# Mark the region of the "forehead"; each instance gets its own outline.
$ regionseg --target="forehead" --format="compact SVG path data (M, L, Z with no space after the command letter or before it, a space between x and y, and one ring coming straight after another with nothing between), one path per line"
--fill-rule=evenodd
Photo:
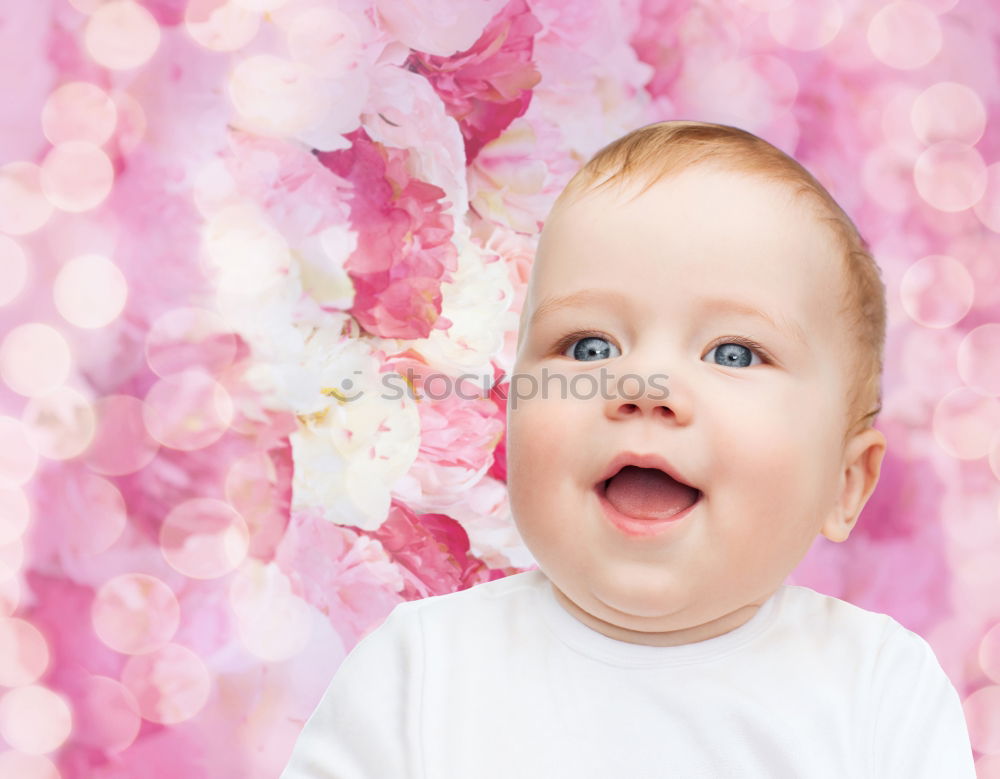
M697 271L701 276L713 269L763 282L775 274L798 273L814 279L818 270L839 268L832 230L820 220L812 202L796 196L791 186L752 175L701 165L660 180L643 192L641 183L577 194L557 204L546 222L540 238L534 273L539 284L549 280L564 286L567 276L598 265L616 269L641 270L650 282L658 279L674 286L684 281L684 271Z
M670 307L683 313L685 302L697 298L726 298L763 308L814 336L817 330L834 326L838 315L843 263L831 229L821 221L811 201L797 198L791 186L752 175L701 165L659 181L642 193L642 183L579 194L563 199L552 211L542 231L525 305L525 319L549 299L585 288L604 287L647 307Z
M830 238L809 202L796 195L792 185L767 179L763 175L720 168L718 164L701 163L650 183L640 179L565 195L553 208L542 231L542 240L568 225L573 232L586 231L589 238L610 234L604 226L629 225L648 233L669 226L678 240L691 233L721 241L751 236L762 239L773 233L776 226L791 228L800 227L802 233L819 233L819 240ZM720 219L724 219L727 230L710 229L720 225ZM682 232L677 231L678 224L691 228ZM620 239L626 239L627 235L616 235Z

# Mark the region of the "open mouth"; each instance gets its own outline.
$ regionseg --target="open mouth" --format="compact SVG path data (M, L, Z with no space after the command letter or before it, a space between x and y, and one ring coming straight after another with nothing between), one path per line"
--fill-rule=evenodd
M678 481L660 469L626 465L611 477L596 484L595 489L617 512L626 517L638 520L663 520L678 514L693 506L702 496L702 491Z

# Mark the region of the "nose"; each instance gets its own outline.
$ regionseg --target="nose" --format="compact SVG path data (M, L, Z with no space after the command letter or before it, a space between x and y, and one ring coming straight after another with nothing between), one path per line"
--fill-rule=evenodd
M621 375L611 382L610 392L605 402L607 416L612 419L640 415L656 419L664 419L673 418L678 424L687 424L690 419L692 406L690 392L683 384L664 372L650 374L630 373Z

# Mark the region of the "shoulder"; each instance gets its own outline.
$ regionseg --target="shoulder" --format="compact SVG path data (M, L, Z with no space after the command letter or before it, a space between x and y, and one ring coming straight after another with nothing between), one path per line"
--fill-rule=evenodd
M794 631L826 646L841 645L853 654L862 653L875 657L889 635L902 626L889 615L869 610L831 595L824 594L802 585L784 585L780 604L781 622L786 630Z
M958 694L940 663L934 650L928 641L922 636L889 617L889 624L879 650L876 669L876 683L887 686L897 685L901 690L908 689L915 693L921 690L933 695L941 695L950 698Z
M387 619L385 628L399 640L410 644L419 642L426 657L445 658L463 654L496 651L515 634L521 635L533 631L526 622L536 615L540 590L548 581L539 570L531 570L476 584L465 589L397 604Z
M494 614L513 609L534 598L538 591L547 581L539 570L530 570L486 582L482 582L457 591L401 602L395 605L377 629L382 632L404 633L418 629L420 625L442 622L454 619L468 619L485 612Z
M828 658L822 668L847 690L857 691L857 717L863 733L870 775L888 779L930 779L934 777L974 777L971 748L960 697L928 641L887 614L873 611L802 586L785 585L781 603L780 629L808 644L807 656Z
M898 667L902 663L914 666L940 666L930 644L920 635L906 628L890 615L870 610L833 596L824 594L801 585L786 585L782 613L799 627L808 626L824 635L834 634L851 636L852 640L875 650L878 669L884 671L887 666Z
M398 604L389 616L399 614L399 621L416 620L425 622L459 617L466 618L483 611L500 612L512 608L534 598L539 589L547 580L539 570L531 570L486 582L482 582L458 591L423 598Z
M960 695L941 665L929 641L893 620L880 648L871 682L868 717L873 724L870 733L874 776L897 777L975 777L971 745Z

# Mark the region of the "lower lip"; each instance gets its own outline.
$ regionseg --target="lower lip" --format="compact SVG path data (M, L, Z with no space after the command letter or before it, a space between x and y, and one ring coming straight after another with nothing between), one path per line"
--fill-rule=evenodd
M692 505L664 519L642 519L629 516L620 512L607 500L604 490L605 483L601 482L595 489L604 514L611 524L624 533L631 536L646 537L658 535L666 532L675 527L699 505L703 496L700 492L698 497Z

